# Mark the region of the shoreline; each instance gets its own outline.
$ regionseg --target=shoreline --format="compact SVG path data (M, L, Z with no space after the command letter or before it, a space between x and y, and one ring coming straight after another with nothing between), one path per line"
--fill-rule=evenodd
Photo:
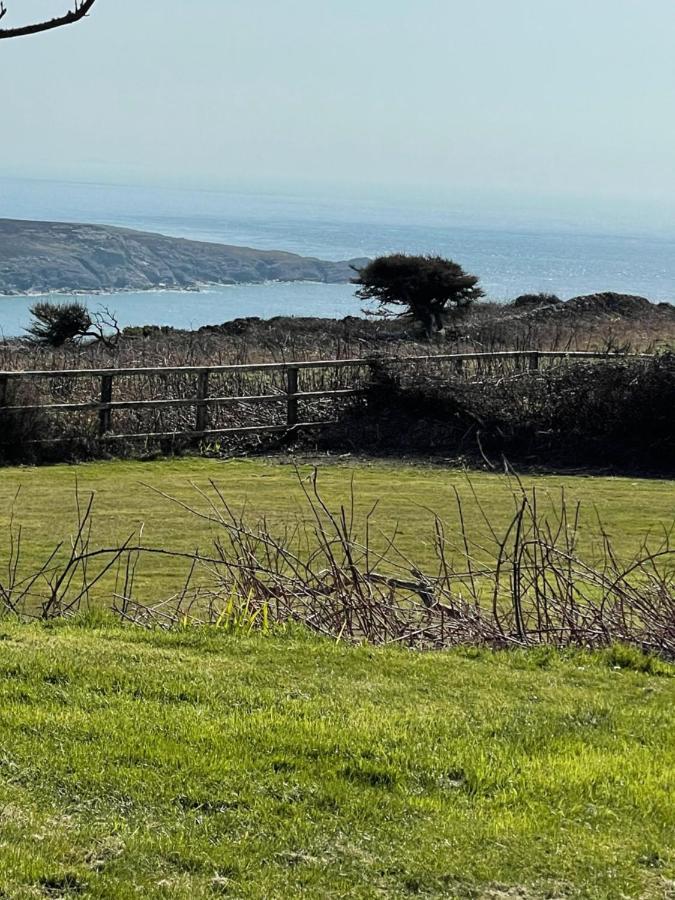
M260 287L278 285L303 285L322 286L329 285L333 286L343 284L347 286L349 282L329 282L298 280L281 280L276 280L237 282L205 282L186 287L170 286L139 288L123 288L104 290L73 290L65 289L35 292L31 291L18 291L14 292L0 291L0 299L55 297L88 297L121 296L137 294L149 295L154 294L205 294L221 289L245 287Z

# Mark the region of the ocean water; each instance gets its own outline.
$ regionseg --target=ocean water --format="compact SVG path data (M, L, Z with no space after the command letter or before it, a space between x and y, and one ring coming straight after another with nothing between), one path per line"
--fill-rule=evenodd
M309 196L287 191L233 190L208 191L35 181L0 178L0 213L2 217L109 224L160 232L168 235L270 249L280 249L333 260L392 252L436 253L453 258L479 277L489 297L501 301L527 292L548 291L564 298L604 290L638 294L656 301L675 302L675 238L672 234L616 233L577 225L569 216L562 220L493 213L483 205L480 213L446 199L384 197L364 199L355 194L326 191ZM80 298L94 309L103 304L116 312L122 325L155 324L191 327L218 323L238 317L288 315L328 317L363 314L364 303L356 299L351 285L270 284L233 286L196 292L149 292ZM6 336L19 334L29 321L28 309L35 298L0 298L0 332Z
M208 324L218 324L239 317L256 316L264 318L307 315L328 318L342 318L349 315L363 316L364 303L355 298L350 286L306 283L270 283L259 285L240 285L186 292L173 291L130 292L91 296L50 295L45 297L0 297L0 338L20 335L30 321L29 307L38 299L47 299L56 302L65 302L72 299L83 302L93 311L107 309L114 313L121 326L156 324L188 329L195 329Z

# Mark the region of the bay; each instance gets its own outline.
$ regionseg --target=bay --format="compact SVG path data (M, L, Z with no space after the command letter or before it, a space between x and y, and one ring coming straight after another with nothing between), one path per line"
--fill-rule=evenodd
M564 298L608 290L645 296L654 301L675 302L675 240L671 234L609 232L577 226L573 217L544 217L524 211L504 213L463 205L448 198L397 196L364 197L335 190L305 194L283 190L225 189L208 191L160 187L83 184L0 178L0 217L107 224L158 232L173 236L294 252L333 260L393 252L436 253L453 258L479 277L490 298L500 302L526 292L553 292ZM104 304L117 314L121 325L157 324L185 328L219 323L239 317L285 315L331 317L362 314L364 304L354 297L352 286L297 283L229 286L196 292L149 292L78 298L94 309ZM30 319L28 311L35 298L0 297L0 332L6 336L19 335ZM72 299L65 295L49 297L56 302Z
M127 292L89 297L80 295L50 295L26 297L0 297L0 335L5 338L21 335L31 320L30 307L39 300L61 303L76 300L84 304L94 312L107 308L114 313L121 327L152 324L183 329L195 329L207 325L216 325L235 318L255 316L266 319L276 316L298 316L307 315L325 318L339 318L361 315L365 304L354 297L354 289L349 285L302 283L269 283L257 285L237 285L188 292L170 291Z

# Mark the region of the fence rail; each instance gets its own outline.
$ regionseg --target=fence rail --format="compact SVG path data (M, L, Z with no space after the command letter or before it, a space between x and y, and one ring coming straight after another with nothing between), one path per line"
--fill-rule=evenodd
M460 367L464 362L520 360L528 371L538 371L541 360L588 360L626 358L618 354L576 351L528 351L494 352L391 357L370 357L336 360L321 360L210 366L154 367L25 371L0 371L0 424L3 413L18 412L81 413L98 413L98 438L105 441L178 437L193 438L241 433L278 432L324 426L326 421L299 421L299 402L303 400L345 398L363 393L362 387L304 391L299 389L300 371L308 370L369 369L376 364L431 363L454 362ZM92 378L100 381L99 400L73 403L49 403L14 405L8 401L10 385L37 380L72 380ZM194 427L189 430L121 434L112 432L114 410L178 409L183 407L195 407ZM165 376L170 375L196 376L195 395L180 398L141 400L113 400L115 379L146 376ZM265 424L241 426L230 428L208 428L209 408L216 406L238 403L254 404L283 403L286 407L285 423L281 424ZM284 377L284 389L272 394L210 396L210 381L216 375L235 375L241 373L281 373ZM35 443L59 443L63 438L37 440Z

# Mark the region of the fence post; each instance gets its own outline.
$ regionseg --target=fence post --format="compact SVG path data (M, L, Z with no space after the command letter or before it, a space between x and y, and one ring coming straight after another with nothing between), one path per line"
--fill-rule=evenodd
M111 431L111 427L112 411L109 405L112 401L113 387L113 376L105 374L101 376L101 387L100 402L102 405L99 411L99 437L103 437L107 433Z
M539 351L534 351L529 354L528 361L528 366L530 371L537 371L539 368Z
M198 377L197 388L196 428L196 432L203 432L207 430L208 420L208 406L204 401L208 398L209 390L209 380L210 372L208 369L199 373Z
M6 406L7 406L8 384L8 379L7 375L0 375L0 410Z
M287 370L287 383L286 387L287 395L287 424L292 427L298 423L298 402L297 398L298 386L298 368L292 367Z

